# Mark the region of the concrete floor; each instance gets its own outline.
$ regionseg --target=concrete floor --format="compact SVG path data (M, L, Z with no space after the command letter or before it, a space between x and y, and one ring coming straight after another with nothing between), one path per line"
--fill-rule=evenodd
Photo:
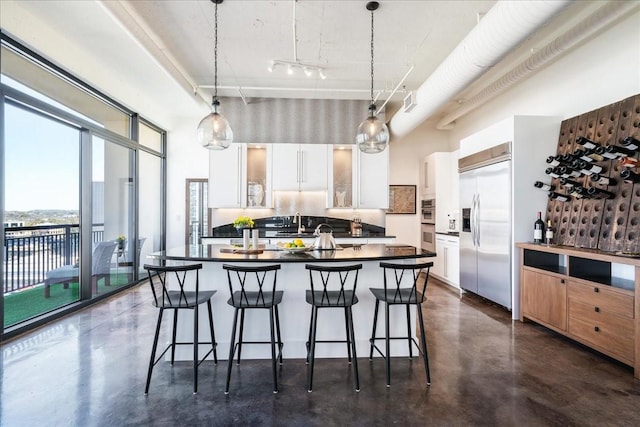
M148 359L157 313L150 303L150 290L145 284L67 318L1 345L2 371L0 375L0 426L246 425L424 425L613 426L640 425L640 382L633 379L633 370L531 323L512 321L508 312L473 297L458 298L449 288L431 280L425 310L432 383L427 390L421 360L392 359L392 388L386 389L383 361L379 359L370 364L367 358L359 358L361 393L353 391L351 370L345 359L319 360L316 364L313 393L306 393L306 366L303 360L285 360L280 373L281 392L273 395L269 361L244 361L233 372L230 396L223 395L227 363L204 362L200 370L199 394L192 395L191 363L159 364L154 372L149 396L143 394Z

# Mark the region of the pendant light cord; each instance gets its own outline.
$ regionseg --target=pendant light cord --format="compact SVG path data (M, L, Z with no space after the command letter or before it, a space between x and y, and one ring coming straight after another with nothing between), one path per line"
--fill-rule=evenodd
M370 45L371 51L371 86L370 90L371 104L372 106L374 103L374 10L371 10L371 47Z
M218 49L217 45L218 39L218 3L215 3L215 10L214 15L215 19L214 24L214 104L217 100L217 86L218 88L217 76L218 72L217 67L217 57Z

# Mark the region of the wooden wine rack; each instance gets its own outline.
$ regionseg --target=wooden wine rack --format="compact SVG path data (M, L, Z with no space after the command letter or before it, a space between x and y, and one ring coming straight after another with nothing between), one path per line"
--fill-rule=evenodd
M608 186L592 183L587 175L576 179L586 188L594 186L614 193L617 197L605 200L572 198L566 202L549 200L546 213L548 219L551 219L556 230L556 243L561 245L602 250L608 252L640 253L640 184L627 184L620 179L620 168L614 159L597 163L605 168L603 175L616 179L618 185ZM578 146L575 142L578 137L583 136L601 144L620 145L619 141L630 135L640 141L640 94L566 120L562 121L556 154L573 153ZM557 192L568 194L568 190L561 185L557 177L552 180Z

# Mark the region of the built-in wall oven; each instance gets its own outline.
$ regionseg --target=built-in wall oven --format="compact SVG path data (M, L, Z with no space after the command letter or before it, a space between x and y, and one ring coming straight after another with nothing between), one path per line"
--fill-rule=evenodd
M421 200L421 221L424 225L425 223L432 224L436 224L436 208L435 199Z
M423 223L421 226L421 248L426 251L435 252L436 250L435 241L436 243L435 228L435 224L427 224Z

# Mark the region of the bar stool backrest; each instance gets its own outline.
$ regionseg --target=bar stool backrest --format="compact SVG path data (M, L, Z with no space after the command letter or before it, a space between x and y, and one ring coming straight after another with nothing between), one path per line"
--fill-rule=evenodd
M332 301L340 304L353 305L356 293L356 289L359 270L362 268L362 264L342 266L329 266L311 265L309 264L304 267L309 270L312 300L314 305L319 305ZM317 290L321 292L319 296L316 294ZM337 301L334 294L337 293ZM319 297L321 301L316 300Z
M202 264L195 264L175 266L158 266L145 264L143 268L147 271L156 307L191 307L197 305L199 289L199 270L202 269ZM188 272L195 272L195 282L193 286L187 286ZM171 279L173 278L172 272L175 276L175 281Z
M420 303L424 302L430 268L433 264L433 262L410 264L391 263L387 262L381 262L379 267L383 268L385 293L388 297L392 295L394 299L388 301L395 303L411 303L415 302Z
M223 267L227 272L230 293L233 306L240 306L267 307L273 302L273 296L276 292L277 272L282 266L278 264L254 267L229 265L223 263Z

